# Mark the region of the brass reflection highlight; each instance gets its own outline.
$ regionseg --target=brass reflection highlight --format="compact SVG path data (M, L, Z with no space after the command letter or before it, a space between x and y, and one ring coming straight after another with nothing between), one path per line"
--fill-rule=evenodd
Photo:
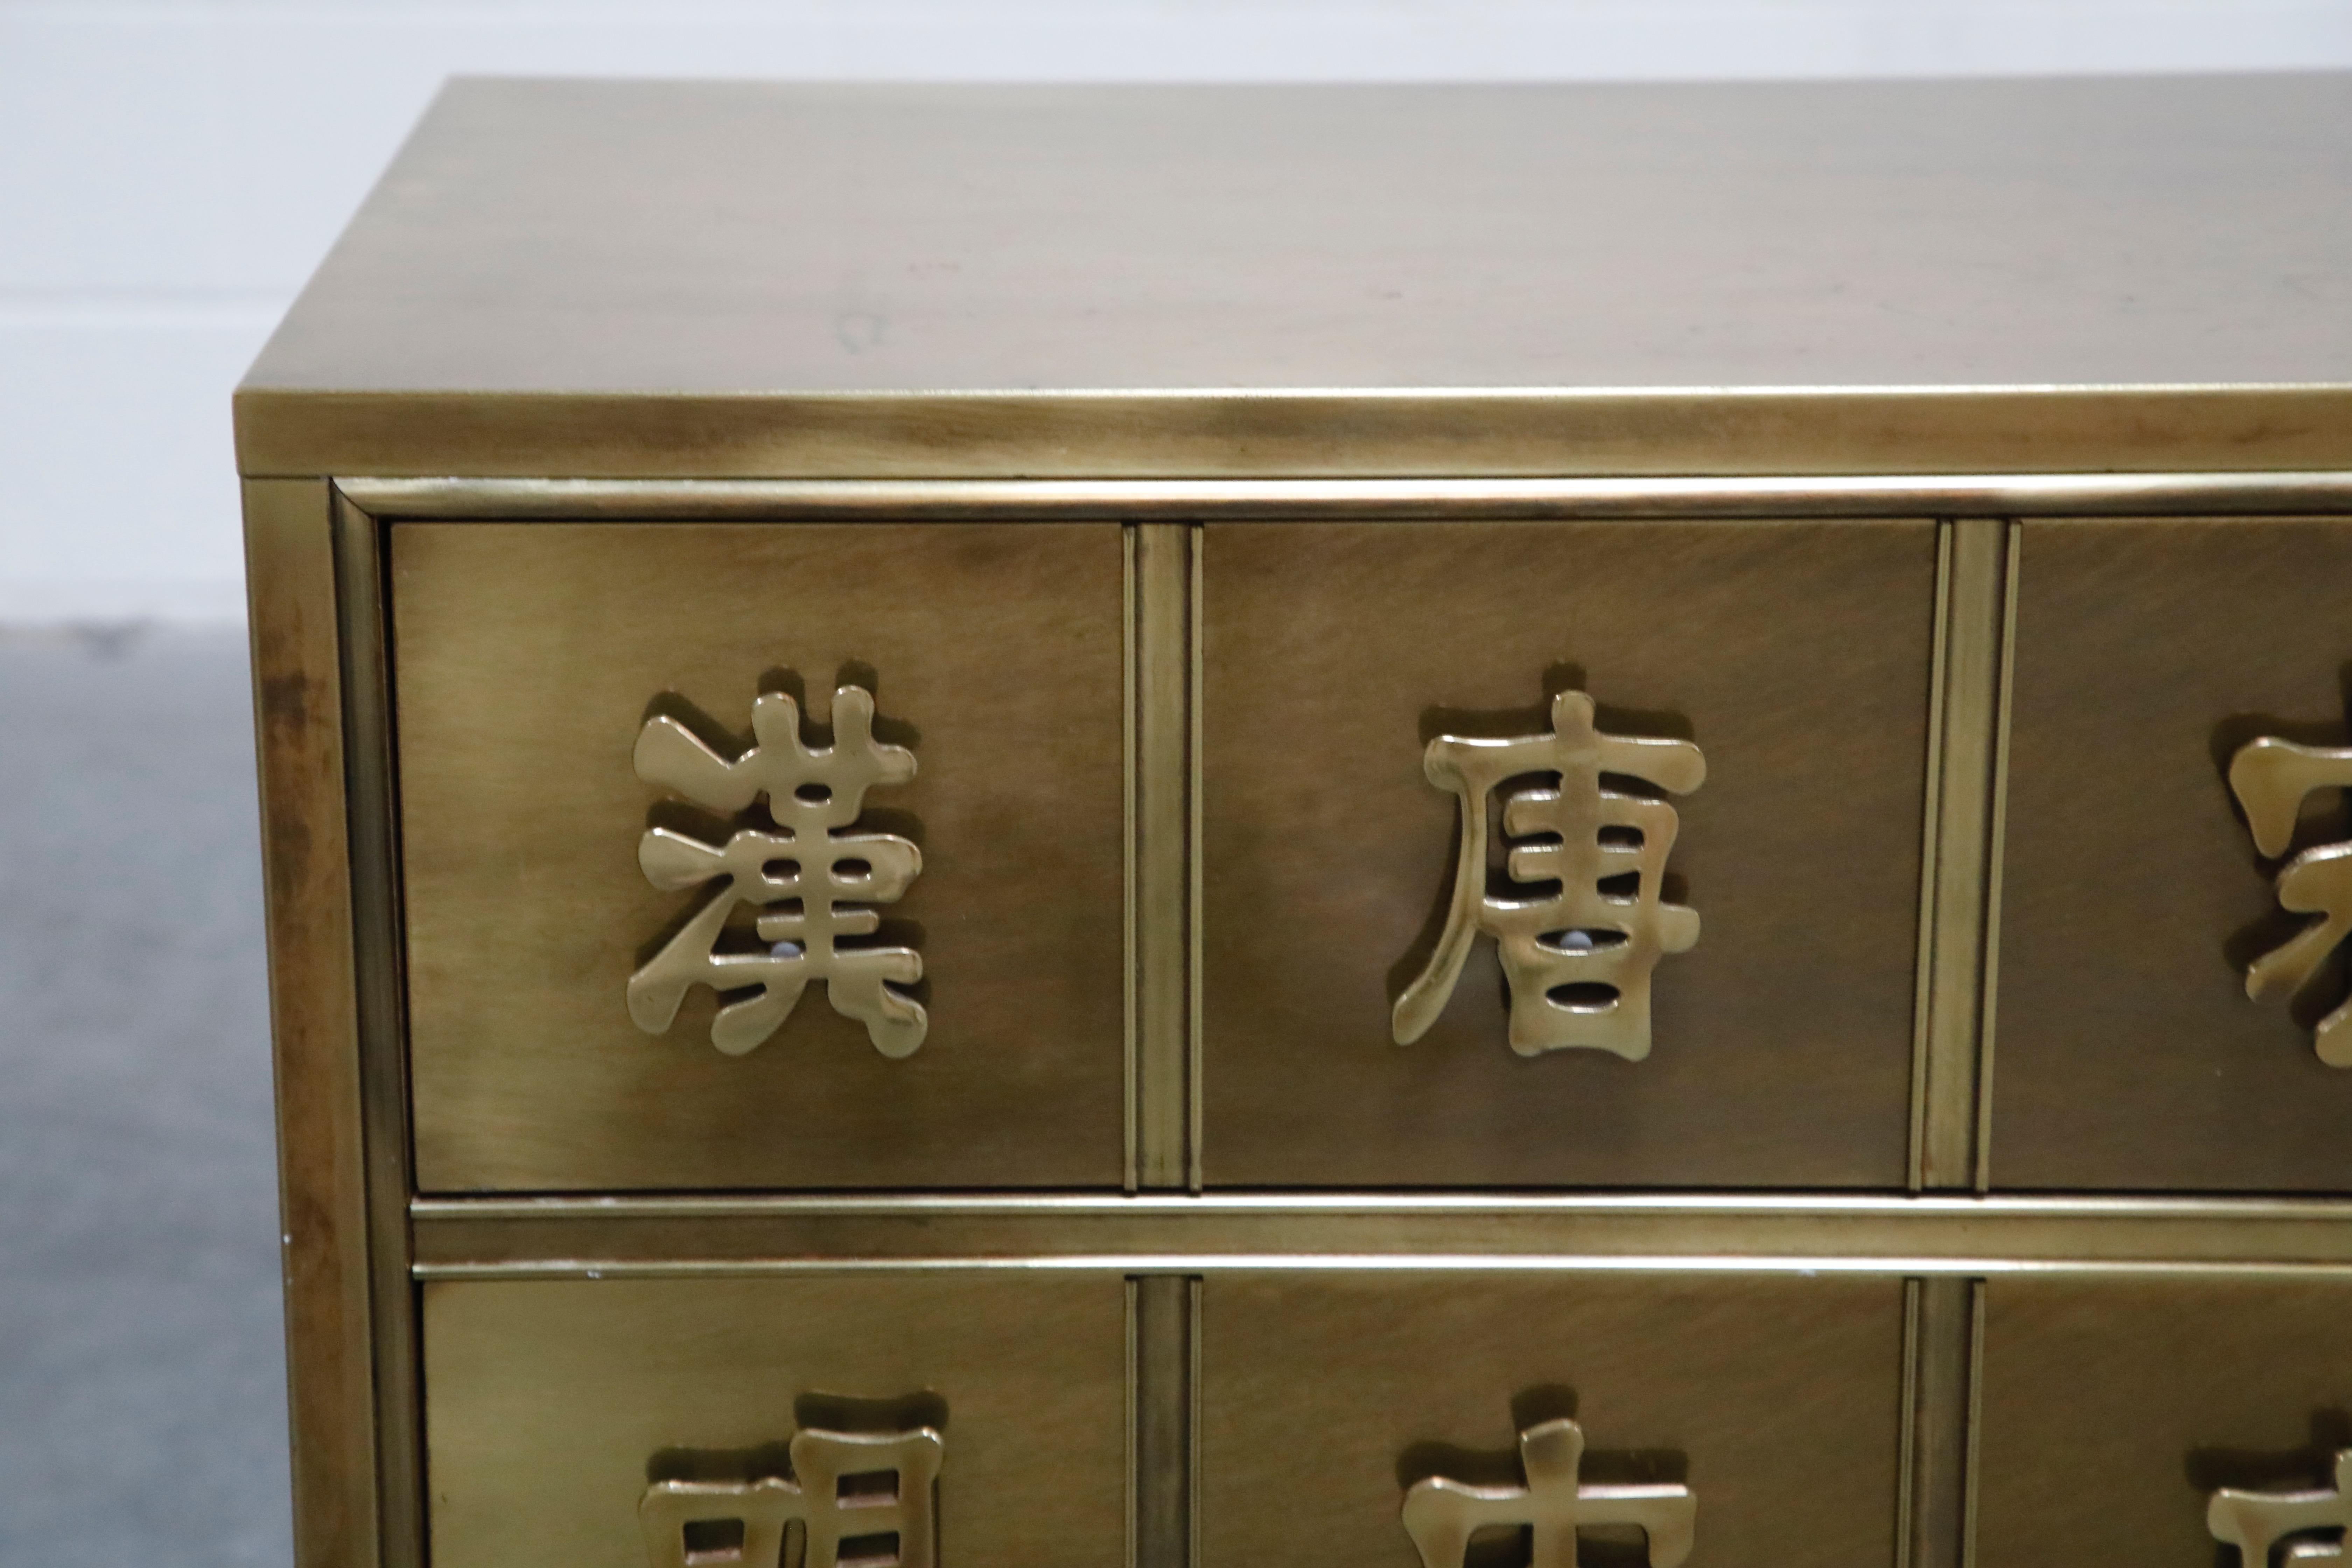
M2258 1001L2297 994L2352 931L2352 841L2318 846L2296 856L2278 872L2275 886L2279 905L2288 912L2315 914L2321 917L2250 965L2246 977L2247 995ZM2229 767L2229 784L2243 810L2259 851L2268 858L2284 855L2290 846L2303 802L2321 788L2352 788L2352 748L2311 747L2274 737L2262 737L2237 751ZM2352 1067L2352 999L2323 1017L2315 1030L2315 1053L2328 1067Z
M2286 1563L2339 1560L2344 1555L2341 1536L2352 1521L2352 1448L2334 1456L2334 1489L2273 1493L2223 1488L2212 1493L2207 1514L2208 1528L2216 1542L2236 1548L2242 1568L2269 1568L2276 1548L2284 1544Z
M786 1020L809 981L824 980L834 1009L866 1024L873 1046L887 1058L905 1058L921 1047L927 1028L926 1009L898 989L921 979L921 955L905 947L839 947L836 938L874 934L881 919L873 907L901 897L921 869L919 847L896 834L851 832L869 787L909 783L917 771L911 752L873 739L874 698L861 687L844 685L833 696L834 745L817 750L804 742L798 703L784 692L761 694L753 707L754 747L730 762L667 714L646 720L634 751L636 774L716 812L740 813L764 795L768 816L780 833L744 827L719 846L657 826L639 842L638 864L652 885L668 891L723 881L706 904L627 984L630 1016L647 1034L666 1032L688 988L704 984L721 994L750 989L757 994L722 1004L712 1023L711 1041L722 1053L742 1055L762 1043ZM739 902L772 909L754 923L765 952L721 952L717 949L729 917Z
M1579 1481L1586 1440L1577 1421L1559 1417L1522 1431L1519 1440L1525 1487L1476 1487L1439 1476L1419 1481L1407 1491L1401 1515L1426 1568L1464 1568L1471 1539L1480 1531L1496 1527L1527 1529L1530 1537L1529 1568L1577 1568L1577 1531L1580 1527L1633 1526L1643 1530L1649 1568L1675 1568L1687 1557L1693 1542L1696 1498L1687 1487L1676 1484L1581 1486Z
M1393 1037L1400 1046L1414 1042L1433 1024L1450 998L1475 937L1482 932L1496 939L1511 998L1508 1042L1523 1057L1567 1047L1596 1047L1638 1061L1651 1051L1649 980L1660 955L1690 950L1700 934L1696 910L1664 901L1660 881L1678 828L1677 812L1668 804L1604 788L1603 775L1622 775L1676 795L1696 790L1705 779L1705 761L1697 745L1679 740L1610 736L1596 730L1591 698L1567 690L1553 699L1550 733L1500 741L1442 735L1428 743L1423 766L1431 784L1458 797L1460 830L1456 876L1442 935L1425 968L1393 1005ZM1506 783L1529 774L1557 774L1559 786L1517 789L1503 801L1501 829L1509 840L1505 867L1515 884L1559 882L1557 894L1517 898L1488 890L1490 797Z
M792 1478L764 1478L745 1482L663 1481L649 1488L638 1507L651 1568L787 1568L787 1527L800 1524L805 1544L789 1559L794 1568L934 1568L937 1554L934 1494L944 1446L938 1431L926 1427L906 1432L866 1435L808 1429L798 1432L788 1446Z

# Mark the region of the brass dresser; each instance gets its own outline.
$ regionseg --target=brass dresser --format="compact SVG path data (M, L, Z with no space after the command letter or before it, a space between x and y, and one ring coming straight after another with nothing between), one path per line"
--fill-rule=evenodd
M899 88L463 80L440 96L237 394L265 806L300 1568L2206 1568L2334 1560L2352 1512L2352 1035L2340 945L2352 921L2352 77L1558 88Z

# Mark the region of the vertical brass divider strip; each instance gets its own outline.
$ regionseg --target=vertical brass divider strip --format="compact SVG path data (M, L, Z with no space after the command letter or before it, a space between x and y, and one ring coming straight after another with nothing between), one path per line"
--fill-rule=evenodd
M1899 1512L1905 1533L1898 1549L1904 1568L1964 1568L1970 1494L1974 1422L1970 1419L1979 1283L1965 1278L1923 1278L1906 1285L1906 1410L1904 1497Z
M383 1562L386 1568L411 1568L424 1561L421 1407L416 1312L407 1215L412 1192L403 1006L383 544L377 521L339 499L332 518L338 585L362 1125L365 1132Z
M1125 1514L1125 1552L1122 1560L1127 1568L1139 1568L1139 1530L1143 1491L1141 1426L1141 1360L1139 1352L1139 1296L1141 1280L1132 1275L1124 1280L1124 1392L1127 1494Z
M1969 1314L1965 1447L1963 1485L1964 1500L1959 1555L1960 1568L1974 1568L1977 1553L1978 1487L1985 1349L1987 1281L1981 1279L1968 1281Z
M1937 550L1928 698L1927 748L1925 763L1916 963L1913 1055L1909 1115L1908 1188L1916 1194L1924 1187L1928 1074L1929 1018L1937 890L1937 848L1940 820L1945 684L1950 609L1951 522L1937 524Z
M1999 980L2010 748L2024 523L2013 520L2009 526L1990 826L1987 854L1987 903L1980 1006L1976 1126L1975 1187L1980 1193L1990 1192Z
M1916 1474L1920 1300L1924 1280L1915 1277L1904 1280L1901 1376L1898 1397L1897 1468L1897 1508L1894 1557L1895 1568L1914 1568L1912 1529Z
M1122 759L1124 796L1123 910L1123 963L1128 981L1122 994L1124 1187L1129 1194L1137 1190L1139 1179L1138 1104L1140 1089L1138 1018L1140 963L1138 914L1139 864L1142 847L1138 835L1139 779L1138 752L1139 713L1137 529L1131 525L1122 528Z
M1130 1559L1135 1568L1192 1568L1196 1556L1195 1499L1200 1279L1194 1276L1152 1275L1129 1279L1131 1392L1133 1468L1129 1530Z
M1924 1085L1914 1091L1920 1110L1914 1160L1919 1191L1966 1189L1975 1185L1980 1008L1984 994L1986 920L2007 578L2008 521L1970 517L1949 521L1949 563L1933 794L1932 910L1928 934L1924 1031L1918 1054Z
M1135 679L1137 945L1136 967L1137 1079L1132 1105L1136 1126L1135 1182L1140 1190L1183 1190L1192 1177L1190 1092L1192 526L1181 522L1132 525L1136 558Z
M1202 1006L1203 882L1202 688L1205 651L1202 632L1205 529L1195 523L1190 529L1190 614L1188 648L1188 772L1187 1036L1187 1167L1190 1190L1198 1194L1203 1187Z

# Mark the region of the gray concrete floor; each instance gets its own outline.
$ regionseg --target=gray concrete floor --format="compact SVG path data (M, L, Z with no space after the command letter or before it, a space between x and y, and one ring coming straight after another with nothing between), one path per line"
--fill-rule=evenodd
M241 630L155 631L68 637L0 633L0 1564L280 1565L289 1559L274 1153L247 664Z

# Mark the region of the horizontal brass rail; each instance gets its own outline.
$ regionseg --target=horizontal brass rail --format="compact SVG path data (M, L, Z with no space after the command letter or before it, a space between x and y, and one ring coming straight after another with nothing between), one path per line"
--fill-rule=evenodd
M2050 1272L2124 1275L2352 1274L2352 1202L2145 1198L1343 1195L1086 1196L1040 1194L962 1197L667 1197L418 1200L412 1206L417 1278L641 1276L931 1268L1082 1269L1134 1273L1330 1269L1430 1270L1671 1270L1958 1275Z
M1762 478L929 480L623 480L350 478L337 481L344 497L375 517L688 521L759 516L814 520L1095 519L1137 521L1423 521L1466 517L1492 521L2272 514L2352 511L2352 473L2327 470L2281 472L2013 474Z

